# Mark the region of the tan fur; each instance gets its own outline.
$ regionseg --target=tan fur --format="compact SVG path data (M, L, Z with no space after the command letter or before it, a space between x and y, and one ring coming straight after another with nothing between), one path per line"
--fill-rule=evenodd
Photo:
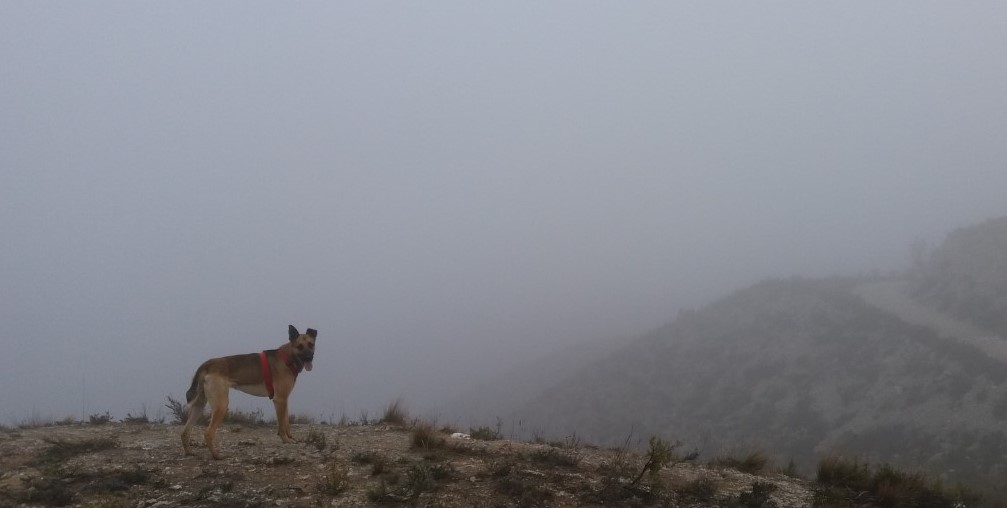
M211 418L204 435L207 447L214 459L222 459L215 442L216 431L220 427L227 412L229 389L233 388L258 396L268 396L258 353L251 353L215 358L206 361L196 370L187 396L188 417L181 435L183 449L186 455L193 455L189 441L190 429L203 413L205 405L209 402L211 409ZM291 325L289 329L289 341L275 350L266 351L272 377L274 392L274 403L279 436L284 443L297 442L291 434L288 416L288 399L294 387L296 376L278 355L278 350L284 350L290 358L303 362L312 360L317 332L309 328L305 334L301 334Z

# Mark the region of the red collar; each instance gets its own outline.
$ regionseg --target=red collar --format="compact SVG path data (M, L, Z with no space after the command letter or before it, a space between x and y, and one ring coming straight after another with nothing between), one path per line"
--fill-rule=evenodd
M274 387L272 379L271 371L265 350L259 353L260 358L260 362L263 374L263 380L266 387L269 399L274 399ZM282 348L277 351L279 359L288 367L295 377L303 370L303 363L295 358L291 358Z
M291 371L295 377L303 370L303 364L300 360L295 357L289 357L284 349L278 349L278 355L281 361L286 364Z

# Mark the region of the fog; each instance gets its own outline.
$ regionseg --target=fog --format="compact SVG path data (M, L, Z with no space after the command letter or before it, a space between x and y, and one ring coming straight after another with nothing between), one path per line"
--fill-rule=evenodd
M414 411L435 413L449 396L519 362L584 341L631 336L671 320L679 309L697 306L769 276L851 274L905 267L913 240L937 243L953 228L1007 213L1007 4L1000 2L771 3L711 2L128 3L6 2L0 10L0 333L0 420L159 410L166 394L181 398L197 365L209 357L258 351L284 343L287 324L319 330L315 369L301 376L291 402L294 413L353 418L401 396ZM231 406L269 408L263 400L235 394Z

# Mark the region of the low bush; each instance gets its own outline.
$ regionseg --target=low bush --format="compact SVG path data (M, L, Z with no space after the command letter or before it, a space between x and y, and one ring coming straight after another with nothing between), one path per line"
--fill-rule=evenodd
M821 460L818 466L816 482L815 506L835 506L859 500L868 500L877 506L890 507L908 507L923 506L937 508L950 508L973 504L980 501L980 497L961 485L946 488L940 480L933 479L922 473L901 471L888 464L874 466L851 459L834 456L829 456Z
M88 422L91 425L102 425L110 423L112 420L112 418L107 410L104 414L98 413L90 415Z

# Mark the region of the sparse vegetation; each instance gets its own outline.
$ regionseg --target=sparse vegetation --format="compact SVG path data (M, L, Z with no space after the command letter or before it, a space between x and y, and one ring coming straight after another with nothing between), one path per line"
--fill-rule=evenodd
M171 416L171 423L178 425L184 424L186 422L188 413L187 409L187 405L179 400L175 399L170 395L166 395L165 407L168 409Z
M291 424L297 424L312 425L317 423L316 419L312 416L289 413L288 416L288 422ZM261 414L261 410L259 410L260 416ZM273 422L275 422L275 418L273 418Z
M769 458L763 450L754 450L738 456L734 455L725 456L715 459L712 463L717 466L734 468L739 471L751 474L759 474L765 471L770 462Z
M469 434L472 439L488 441L498 440L501 439L500 433L486 426L483 426L475 428L470 428L470 432Z
M126 416L122 419L123 423L130 424L140 424L159 423L163 423L165 417L158 417L152 420L148 415L146 404L142 404L140 410L136 413L128 412Z
M154 479L152 475L148 472L140 469L127 469L120 471L115 471L109 474L101 475L88 475L89 484L87 488L93 492L113 492L124 491L135 485L140 485L152 483Z
M531 460L536 462L554 466L571 467L576 467L580 462L582 457L578 451L574 450L564 450L550 447L548 448L534 451L530 455Z
M70 481L49 477L28 477L23 480L25 489L14 499L21 503L46 506L66 506L74 502L75 494Z
M110 414L107 410L104 414L100 413L90 415L88 422L91 425L102 425L110 423L113 420Z
M428 423L422 422L418 422L413 428L411 432L411 441L414 448L428 449L443 448L446 444L446 439L441 435Z
M793 478L803 478L795 460L792 458L788 460L787 465L783 467L778 469L777 472L786 476Z
M869 501L878 506L887 507L910 507L923 506L939 508L944 507L951 508L965 505L978 501L978 496L960 485L946 489L939 480L931 479L925 474L900 471L889 465L872 466L858 461L837 456L830 456L821 460L818 466L816 481L818 485L814 500L815 506L839 506L845 503Z
M145 424L150 423L150 420L146 414L147 413L140 413L136 414L129 413L122 419L123 423L130 424Z
M389 487L389 483L382 479L379 484L368 489L366 496L370 501L380 503L403 502L414 500L423 493L433 491L437 485L436 473L432 467L423 462L412 463L407 471L404 479L400 482L397 477L391 477L392 484L397 486L393 489Z
M679 457L675 451L681 444L680 442L670 443L656 436L652 436L649 440L649 447L646 457L646 461L636 477L630 484L631 487L637 487L645 474L649 475L652 485L658 483L660 471L667 466L679 461L691 461L698 457L698 452L689 455L683 458Z
M742 492L738 495L732 504L742 508L775 508L779 505L770 497L774 491L779 490L777 486L771 483L762 481L754 481L749 491Z
M118 442L114 440L106 438L95 438L85 440L73 441L57 439L44 439L50 446L41 452L38 456L38 463L42 464L51 463L57 463L82 454L99 452L113 448L118 447Z
M33 412L31 415L17 422L16 427L22 430L52 426L60 426L73 425L79 423L75 417L71 416L67 416L61 419L49 418L43 417Z
M324 432L311 427L304 441L309 445L313 446L320 451L324 451L327 445L327 440Z
M371 502L386 502L390 500L392 495L386 482L382 481L377 485L368 489L366 496Z
M335 496L340 494L346 490L349 486L348 472L345 467L341 467L334 462L326 466L325 474L319 483L318 488L319 492L329 496Z
M408 420L408 413L401 399L395 399L386 407L380 423L399 426L404 426Z
M718 492L718 485L713 479L704 474L673 489L678 495L687 500L706 502L712 501L716 496Z
M256 409L249 411L245 411L238 409L229 409L224 418L224 423L230 424L252 426L258 426L270 424L275 424L275 421L267 422L261 409Z
M554 499L554 494L550 491L542 487L538 481L517 475L511 474L500 478L497 482L496 487L497 492L501 493L517 503L518 506L526 507L541 506L545 506Z
M354 455L351 459L352 462L362 464L371 464L371 476L377 476L385 472L386 466L388 462L387 458L379 452L371 451L361 452Z
M254 426L271 425L275 424L275 418L267 420L263 411L258 408L251 410L243 410L230 407L224 418L224 423L233 425ZM185 423L188 415L187 404L168 395L164 407L168 409L172 424L180 425ZM314 424L314 418L289 414L288 418L291 424ZM209 420L208 414L202 414L197 424L205 426ZM135 423L145 423L138 419ZM139 418L145 418L145 412Z
M947 488L924 476L835 458L823 461L815 482L793 482L781 475L759 480L728 467L712 470L707 466L670 467L696 457L677 453L682 444L653 437L643 452L630 451L631 435L621 449L599 449L583 444L579 438L568 437L556 446L513 441L501 442L448 439L430 423L416 422L417 438L392 428L307 428L303 446L282 445L273 428L241 427L241 434L224 443L242 460L226 463L187 459L180 454L176 434L154 425L117 429L81 426L53 431L48 429L20 431L38 440L53 432L45 447L23 448L31 454L11 462L28 466L18 482L0 484L0 504L118 506L125 500L168 498L171 506L190 504L229 506L269 505L302 491L329 505L336 495L346 505L365 503L430 505L452 504L470 494L477 505L546 506L556 503L613 506L723 506L728 508L830 506L918 506L949 507L960 501L972 506L975 498L963 489ZM291 484L289 492L274 486L265 489L258 481L262 474L281 475ZM124 430L122 447L116 441L83 436L115 435ZM331 447L336 438L349 441L338 450ZM5 446L21 438L1 436ZM730 462L744 463L747 453ZM333 450L319 456L314 450ZM183 490L167 488L180 483Z
M433 490L436 486L436 480L432 468L424 462L419 462L412 465L407 472L405 480L402 486L403 494L410 498L414 498L425 492Z

